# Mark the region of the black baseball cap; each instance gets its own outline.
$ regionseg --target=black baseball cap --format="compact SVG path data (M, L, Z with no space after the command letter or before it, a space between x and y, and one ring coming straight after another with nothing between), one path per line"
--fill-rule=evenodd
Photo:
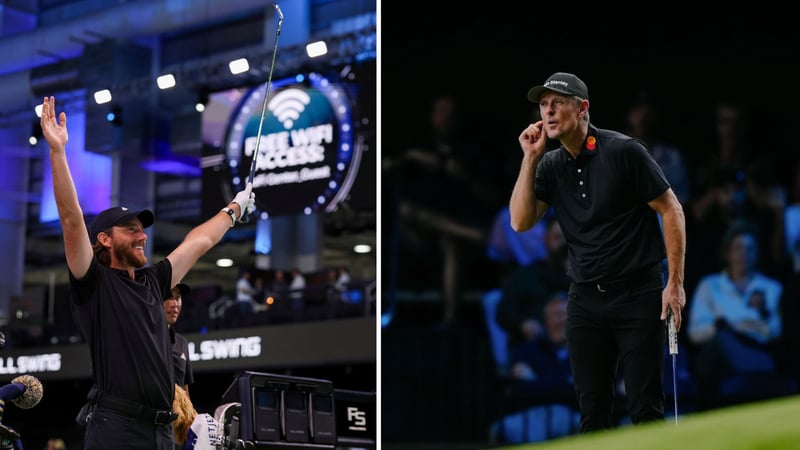
M182 283L179 283L174 287L179 289L181 296L185 296L191 292L191 288L186 284ZM168 299L163 299L166 300Z
M528 93L528 100L534 103L538 103L542 94L547 90L557 92L562 94L575 96L584 99L588 99L588 89L585 83L574 74L562 72L558 72L553 74L547 79L543 85L531 88Z
M134 211L122 206L119 206L106 209L97 215L91 223L89 229L90 240L94 243L99 233L109 229L114 226L130 222L135 218L139 218L144 229L152 225L154 221L154 214L149 210Z
M177 285L173 287L170 291L170 296L167 297L162 300L164 302L173 298L172 290L176 288L179 290L181 298L191 292L191 288L186 284L182 283L178 283Z

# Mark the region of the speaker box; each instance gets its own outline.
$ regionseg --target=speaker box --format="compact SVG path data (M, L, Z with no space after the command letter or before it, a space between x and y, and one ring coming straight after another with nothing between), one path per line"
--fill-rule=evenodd
M316 393L311 393L309 396L310 427L312 441L316 443L329 444L336 444L336 422L334 412L334 400L332 394Z
M303 392L297 391L291 391L283 390L282 395L283 437L289 442L309 442L310 426L306 396Z
M253 436L255 441L276 441L280 440L281 434L280 400L280 392L276 389L270 386L253 388Z

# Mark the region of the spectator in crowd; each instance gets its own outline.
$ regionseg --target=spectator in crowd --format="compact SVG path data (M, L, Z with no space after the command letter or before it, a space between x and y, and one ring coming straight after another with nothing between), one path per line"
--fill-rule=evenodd
M566 335L567 307L569 298L565 291L553 292L545 301L543 311L536 314L543 317L543 332L533 339L524 342L515 348L511 355L510 386L510 393L507 397L515 407L523 407L522 411L505 416L495 426L496 432L503 432L502 441L509 443L536 442L572 434L578 430L580 416L575 403L574 386L569 362Z
M295 321L303 321L305 310L306 280L299 268L292 268L292 278L289 287L289 296L291 303L292 316Z
M339 269L332 269L327 270L327 277L325 285L325 317L329 319L335 317L336 313L343 301L343 296L344 292L338 288Z
M723 237L723 271L709 274L701 279L691 301L687 331L689 341L697 347L694 364L699 391L711 396L710 402L733 402L788 394L796 388L780 376L774 353L774 345L781 334L780 303L783 287L779 281L762 274L757 266L759 249L756 229L749 222L735 221Z
M547 248L545 243L546 223L543 219L530 229L522 232L514 231L510 223L510 211L507 204L496 214L491 226L488 236L486 251L487 258L501 266L500 275L505 275L507 271L512 271L521 266L527 266L547 256ZM553 214L548 214L548 219Z
M350 287L352 280L348 267L344 266L340 266L337 272L337 277L335 283L336 289L340 291L344 295Z
M718 259L708 255L722 255L720 238L734 221L741 216L742 207L744 200L742 187L742 182L738 180L736 172L729 168L720 167L710 174L707 190L702 200L694 202L687 218L687 247L692 249L686 256L686 285L688 291L693 291L697 283L701 277L718 270L719 266Z
M237 313L235 323L236 326L242 326L252 323L252 319L254 307L254 297L255 289L251 281L252 273L248 270L242 270L236 284Z
M277 269L274 273L273 278L269 290L270 295L274 298L275 302L285 300L287 292L289 288L285 276L285 271L281 269Z
M737 207L737 213L744 201L745 194L744 189L745 169L753 152L751 147L752 143L749 130L750 121L744 107L736 102L728 101L720 101L714 107L714 142L707 152L699 152L701 156L693 161L691 175L692 184L691 217L703 218L708 214L707 210L716 206L718 193L715 188L719 186L720 174L725 174L724 178L734 181L734 196Z
M627 134L644 142L648 147L656 161L661 167L679 201L683 204L687 204L690 197L690 175L684 160L682 149L665 140L662 135L660 118L657 107L648 92L641 92L629 107L626 114Z
M767 275L782 280L788 275L788 256L785 243L784 217L787 199L787 189L778 177L778 172L771 161L760 159L750 163L746 168L745 175L745 201L741 217L755 224L759 232L757 236L760 252L759 269Z
M785 209L784 214L784 224L786 249L789 255L790 269L793 274L800 274L800 157L793 165L794 169L790 189L788 194L790 203Z
M513 271L502 283L502 295L497 312L497 321L507 334L510 350L524 342L537 338L542 330L544 305L554 293L569 290L570 279L567 275L567 254L566 243L559 224L554 218L543 221L546 228L544 238L547 254L544 258L526 266L522 266Z
M396 216L400 224L398 231L402 244L397 246L396 258L398 283L407 288L435 289L440 291L443 302L442 325L449 326L456 321L464 285L476 280L464 275L485 261L482 254L486 230L497 207L506 201L495 185L487 181L478 148L473 137L465 128L461 107L453 94L441 94L432 100L427 123L422 134L411 138L409 144L397 158L384 160L385 180L395 193L394 209L388 209L390 217Z
M781 363L786 367L787 371L795 376L796 380L800 383L800 360L797 356L800 345L800 157L792 164L793 174L788 195L790 203L784 210L784 221L785 243L788 256L787 268L788 272L786 277L784 294L781 303L781 316L784 323L780 356Z
M181 313L183 298L191 292L191 288L186 283L179 283L171 289L171 296L163 300L163 305L170 333L173 340L172 349L173 359L175 367L174 371L175 383L183 388L188 396L189 392L189 385L194 382L187 339L181 334L175 331L175 325Z

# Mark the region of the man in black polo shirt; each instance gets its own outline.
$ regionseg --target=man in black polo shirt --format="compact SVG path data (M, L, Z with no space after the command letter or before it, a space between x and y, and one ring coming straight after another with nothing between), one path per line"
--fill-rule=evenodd
M612 428L616 368L621 369L629 402L629 413L634 424L664 418L663 372L666 320L670 310L679 330L685 299L684 287L685 223L682 208L660 168L643 143L618 132L596 128L589 123L588 90L584 82L572 74L559 72L550 76L543 85L534 87L528 92L528 100L538 104L542 119L526 128L518 138L524 154L520 170L510 201L512 227L517 231L531 229L552 205L567 242L569 259L568 274L571 279L568 315L568 349L581 416L581 432ZM546 152L546 138L558 140L562 146ZM662 261L667 257L668 279L664 284Z
M190 231L181 244L164 259L148 267L144 250L147 238L144 230L154 222L154 215L150 210L133 211L123 207L112 207L99 213L87 229L68 163L66 152L68 137L65 112L60 112L57 121L53 97L44 98L40 122L44 136L49 143L54 193L62 229L75 318L90 350L94 385L90 400L94 406L86 422L85 449L121 449L174 450L172 422L176 416L171 411L175 386L172 346L161 300L170 295L170 289L180 281L200 257L217 244L231 227L254 207L254 195L250 184L235 196L232 202L212 218Z
M163 305L170 333L173 337L173 343L172 347L175 375L175 384L182 386L188 395L188 386L194 382L193 374L189 357L188 341L184 336L174 330L174 326L181 312L183 297L191 292L191 288L186 283L179 283L171 289L171 296L163 300Z
M189 385L194 382L193 373L191 365L187 339L181 334L176 331L174 326L181 312L183 297L191 292L191 288L186 283L179 283L171 289L171 296L163 300L163 306L172 342L172 357L174 364L174 372L175 384L183 388L186 399L189 399ZM185 446L180 444L176 435L175 450L182 450ZM179 387L175 394L177 400L178 396Z

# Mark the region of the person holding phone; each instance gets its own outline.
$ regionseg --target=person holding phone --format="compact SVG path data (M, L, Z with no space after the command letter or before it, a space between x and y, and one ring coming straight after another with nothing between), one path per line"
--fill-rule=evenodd
M534 226L552 206L567 243L568 253L567 273L570 279L567 333L569 356L581 417L581 433L614 427L615 380L618 370L622 373L628 399L628 414L634 424L664 419L663 373L666 320L670 311L679 330L686 299L684 287L685 223L683 209L661 169L643 142L615 131L594 127L589 120L590 103L587 85L573 73L556 72L543 83L528 90L528 100L539 105L541 119L525 128L518 138L524 155L510 201L511 225L515 231L524 231ZM559 141L560 147L546 151L547 138ZM667 262L667 279L665 284L663 263Z

